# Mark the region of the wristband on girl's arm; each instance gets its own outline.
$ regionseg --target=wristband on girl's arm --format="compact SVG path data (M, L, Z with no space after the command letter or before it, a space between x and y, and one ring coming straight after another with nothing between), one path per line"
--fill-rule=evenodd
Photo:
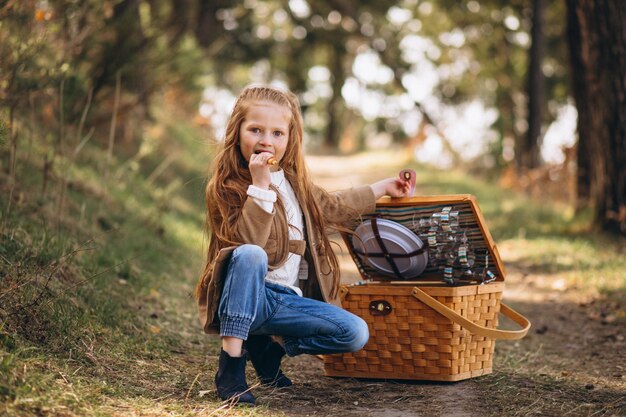
M273 206L276 201L277 197L276 192L272 190L266 190L250 184L247 190L247 195L251 197L259 206L269 213L273 213Z

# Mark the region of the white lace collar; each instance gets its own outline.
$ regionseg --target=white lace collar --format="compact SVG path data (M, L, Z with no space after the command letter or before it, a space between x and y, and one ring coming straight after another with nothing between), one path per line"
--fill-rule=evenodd
M270 172L270 176L271 182L274 186L280 189L284 183L285 179L284 171L281 169L275 172Z

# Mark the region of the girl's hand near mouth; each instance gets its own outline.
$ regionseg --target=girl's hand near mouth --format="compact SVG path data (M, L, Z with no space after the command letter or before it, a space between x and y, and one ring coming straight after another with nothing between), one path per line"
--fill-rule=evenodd
M258 152L260 153L255 153L250 156L249 167L252 179L252 184L263 189L268 189L271 182L270 175L270 168L269 159L275 159L273 154L269 152Z

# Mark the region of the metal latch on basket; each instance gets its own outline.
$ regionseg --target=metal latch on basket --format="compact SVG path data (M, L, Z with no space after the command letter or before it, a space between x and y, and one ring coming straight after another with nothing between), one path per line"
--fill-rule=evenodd
M375 316L384 316L390 314L392 310L390 303L384 300L375 300L370 302L369 309L370 313Z

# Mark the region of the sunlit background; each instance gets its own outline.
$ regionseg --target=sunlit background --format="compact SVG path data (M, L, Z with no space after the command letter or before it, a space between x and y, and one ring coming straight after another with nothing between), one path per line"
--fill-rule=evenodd
M479 161L484 168L493 168L497 161L489 149L501 142L501 159L509 164L515 157L515 140L493 127L500 114L491 96L499 87L495 77L484 79L484 92L455 103L447 99L456 95L455 81L460 83L466 73L479 74L488 63L478 61L467 41L480 42L481 38L492 34L494 23L504 28L507 41L516 48L527 49L531 42L527 24L523 24L512 7L491 8L488 19L479 25L469 25L464 28L454 27L437 35L434 39L424 35L423 24L444 11L435 12L433 2L404 1L389 8L383 17L391 30L399 35L395 38L400 57L408 66L400 79L405 91L389 91L394 79L394 70L380 61L379 51L387 49L387 41L382 37L376 37L372 13L360 13L358 22L334 9L324 16L313 12L306 0L290 0L286 9L273 2L258 2L248 0L242 6L253 11L256 25L253 31L259 39L271 39L277 43L307 38L307 28L294 23L290 16L308 20L313 29L342 26L346 31L360 31L362 35L374 38L370 44L347 43L345 48L355 55L340 88L340 95L346 106L363 120L364 144L367 149L387 149L394 141L391 133L409 138L417 136L424 116L414 103L420 103L436 123L452 150L464 161ZM320 136L327 121L319 111L333 95L333 74L327 65L315 64L306 71L305 90L298 92L302 105L308 110L304 114L309 148L314 148L321 140ZM546 164L561 164L564 160L564 149L575 144L576 110L570 99L562 102L552 101L550 111L553 116L544 127L539 151ZM237 93L229 87L209 85L204 90L198 113L208 120L214 137L219 140L223 135L225 123ZM444 144L438 130L428 125L425 130L426 137L414 147L414 160L441 168L450 168L456 162ZM250 83L268 83L287 90L289 86L285 77L271 70L271 59L259 59L249 69L246 74ZM219 16L226 30L235 30L239 26L234 9L221 9ZM455 6L464 14L475 15L481 13L481 5L477 0ZM543 73L550 78L558 69L549 58L543 65ZM514 122L519 133L524 133L527 125L522 117ZM444 64L436 64L446 54L454 59Z

